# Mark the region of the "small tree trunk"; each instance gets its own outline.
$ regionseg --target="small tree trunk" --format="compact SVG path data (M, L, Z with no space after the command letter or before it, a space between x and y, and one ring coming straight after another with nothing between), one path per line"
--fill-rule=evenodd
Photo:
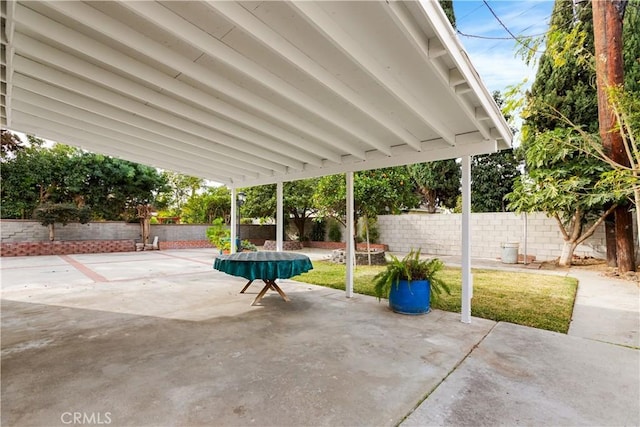
M368 265L371 266L371 252L370 247L369 226L369 220L367 215L364 216L365 222L366 242L367 247L368 261Z
M565 240L562 252L559 261L559 265L567 267L571 265L573 256L575 248L579 245L574 241Z
M142 244L146 244L145 245L149 243L150 227L150 219L145 217L140 219L141 227Z
M423 192L425 199L426 209L428 213L435 213L436 211L437 196L435 190L427 190Z
M305 231L306 218L304 217L300 217L296 214L294 214L294 218L293 220L294 224L298 230L299 238L300 241L302 241L304 237Z
M55 226L53 223L48 225L49 233L49 239L50 241L54 241L55 235Z
M611 214L606 217L605 222L605 231L606 249L607 265L610 267L617 267L617 250L615 222L614 218L614 214Z

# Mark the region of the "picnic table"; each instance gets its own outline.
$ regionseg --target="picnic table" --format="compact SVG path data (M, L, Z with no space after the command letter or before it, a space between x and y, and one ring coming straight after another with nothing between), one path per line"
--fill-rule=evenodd
M265 251L257 252L241 252L228 255L220 255L215 259L213 268L231 275L245 278L249 281L239 293L244 293L255 280L262 280L265 284L254 300L251 305L257 305L269 289L276 291L286 302L290 301L282 289L277 285L276 280L290 278L313 269L312 263L306 255L287 252Z

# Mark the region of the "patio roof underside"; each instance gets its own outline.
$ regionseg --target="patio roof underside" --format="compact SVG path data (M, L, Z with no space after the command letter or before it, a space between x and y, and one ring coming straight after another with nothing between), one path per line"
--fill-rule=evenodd
M2 3L2 115L3 127L82 147L88 150L217 181L234 188L344 172L452 158L495 151L512 145L509 128L467 57L437 2L250 2L206 1L146 2L10 1Z

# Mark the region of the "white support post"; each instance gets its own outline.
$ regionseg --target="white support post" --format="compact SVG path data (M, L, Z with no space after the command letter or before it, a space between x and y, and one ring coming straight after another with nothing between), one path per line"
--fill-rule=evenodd
M232 254L236 252L236 247L235 243L237 238L237 215L238 211L237 200L237 189L232 187L231 192L231 211L230 232L231 230L230 239L231 239L230 252Z
M354 173L351 171L346 173L346 218L347 225L346 236L346 250L345 254L346 272L346 281L345 285L347 299L353 297L353 285L354 263L355 256L354 237L354 183Z
M461 183L462 191L462 260L462 275L461 310L461 323L471 323L471 300L473 292L473 287L471 271L471 247L470 224L471 200L471 167L470 156L467 155L462 157L462 179Z
M276 224L276 251L283 251L283 237L284 225L283 202L283 182L277 182L277 201Z

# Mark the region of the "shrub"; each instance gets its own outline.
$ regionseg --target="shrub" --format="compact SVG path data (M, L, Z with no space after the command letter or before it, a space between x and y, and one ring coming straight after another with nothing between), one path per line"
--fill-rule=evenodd
M326 232L326 222L322 219L314 221L314 222L310 237L311 241L323 241L325 240Z
M338 223L334 221L335 222L331 222L329 229L328 236L331 242L340 242L342 239L342 233L340 227Z

